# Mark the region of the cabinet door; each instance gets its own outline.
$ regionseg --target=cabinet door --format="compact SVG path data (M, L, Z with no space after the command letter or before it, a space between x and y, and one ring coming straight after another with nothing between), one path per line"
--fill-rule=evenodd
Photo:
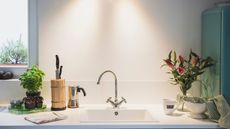
M216 9L209 10L203 13L202 16L202 57L205 58L209 56L213 58L214 60L215 65L213 67L206 69L205 73L201 76L202 83L201 90L202 96L207 97L211 97L220 94L220 76L221 72L220 70L221 58L220 60L221 52L221 28L222 22L221 24L222 18L222 12L220 8L216 8Z
M223 21L222 39L222 43L221 50L222 48L221 55L222 55L221 58L221 91L225 98L228 102L230 105L230 6L227 6L223 8Z

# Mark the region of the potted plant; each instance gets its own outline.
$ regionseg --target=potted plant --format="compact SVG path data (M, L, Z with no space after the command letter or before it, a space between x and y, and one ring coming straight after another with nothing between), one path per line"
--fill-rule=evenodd
M20 76L19 79L21 82L21 84L19 85L23 86L23 88L27 90L26 92L26 96L23 100L25 104L25 108L29 109L40 108L42 107L43 101L43 97L40 96L40 91L42 88L42 83L44 75L45 75L44 72L39 69L38 66L34 65L31 69L27 69L25 73Z
M210 57L203 59L191 50L188 59L186 59L182 56L180 54L177 58L177 55L175 51L170 51L167 59L164 59L164 64L161 66L167 66L169 69L168 73L172 75L171 79L170 77L171 84L179 86L182 93L183 94L182 99L187 95L187 91L192 87L192 83L196 81L198 81L198 76L204 73L206 68L213 66L213 59ZM183 109L183 107L184 103L182 106L182 111Z

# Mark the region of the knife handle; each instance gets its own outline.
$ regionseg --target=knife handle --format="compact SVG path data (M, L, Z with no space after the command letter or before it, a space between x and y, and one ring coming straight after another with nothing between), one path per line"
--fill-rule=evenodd
M56 75L56 79L61 79L59 77L59 73L60 73L58 69L55 71Z
M60 60L59 62L59 56L57 55L55 55L56 59L56 68L58 71L60 64L59 65Z

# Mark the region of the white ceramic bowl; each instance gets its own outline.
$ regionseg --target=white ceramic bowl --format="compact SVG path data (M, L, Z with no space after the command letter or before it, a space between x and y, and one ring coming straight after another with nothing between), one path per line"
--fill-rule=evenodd
M192 114L203 114L206 110L206 103L194 103L186 101L185 100L185 104L186 106Z

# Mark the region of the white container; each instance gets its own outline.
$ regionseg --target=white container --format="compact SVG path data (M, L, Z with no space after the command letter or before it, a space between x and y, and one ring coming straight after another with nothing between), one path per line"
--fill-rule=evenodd
M195 103L187 101L185 101L185 104L190 112L190 117L192 118L199 119L203 119L207 117L203 114L206 112L207 108L206 107L206 103Z
M166 115L172 115L173 113L177 108L179 104L177 104L176 100L167 99L163 99L163 105L164 111Z

